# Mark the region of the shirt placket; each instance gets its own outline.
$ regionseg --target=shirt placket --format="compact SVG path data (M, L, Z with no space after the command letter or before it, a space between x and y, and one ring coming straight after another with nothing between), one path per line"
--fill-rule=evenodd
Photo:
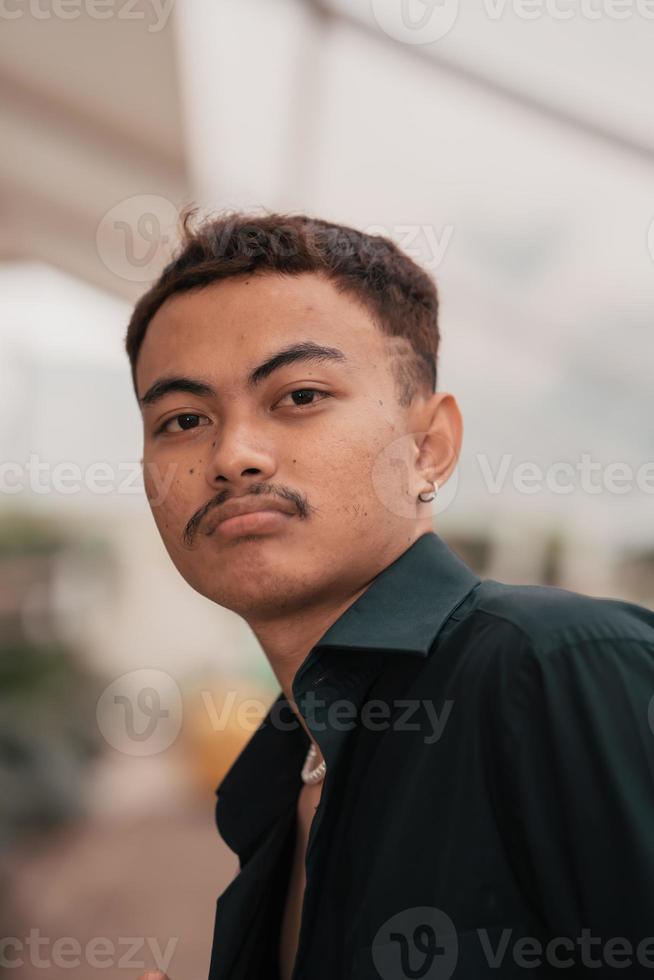
M308 956L314 927L322 861L329 844L329 824L323 825L330 808L340 765L347 764L343 752L349 736L355 734L358 713L367 691L381 670L382 660L378 653L368 651L364 654L354 651L322 650L314 663L306 664L296 677L292 688L295 702L326 762L326 771L320 801L311 824L305 857L305 890L302 904L298 942L291 980L305 980L303 969ZM336 702L344 702L352 706L348 728L344 720L335 718L334 709Z

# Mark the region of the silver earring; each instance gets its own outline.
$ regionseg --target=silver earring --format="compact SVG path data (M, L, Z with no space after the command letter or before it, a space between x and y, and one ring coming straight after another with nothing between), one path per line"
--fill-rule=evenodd
M428 502L434 499L438 491L438 482L434 480L435 481L431 481L434 488L433 495L425 499L423 496L424 491L421 491L418 496L418 499L423 502Z

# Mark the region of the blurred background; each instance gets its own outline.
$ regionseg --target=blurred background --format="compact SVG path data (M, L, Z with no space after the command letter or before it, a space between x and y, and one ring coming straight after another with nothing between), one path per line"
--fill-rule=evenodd
M505 581L548 584L654 605L654 130L652 119L654 3L643 0L64 0L6 0L0 13L0 217L0 935L0 971L22 980L34 976L137 976L145 967L166 966L175 980L198 980L207 975L215 901L236 870L236 858L220 843L213 820L214 788L278 691L259 646L243 622L194 593L175 571L159 539L141 488L141 426L122 345L131 305L157 275L174 248L176 215L189 202L206 212L237 207L303 211L391 236L434 275L440 288L442 342L438 388L456 393L465 421L463 453L456 474L438 497L433 526L478 573Z

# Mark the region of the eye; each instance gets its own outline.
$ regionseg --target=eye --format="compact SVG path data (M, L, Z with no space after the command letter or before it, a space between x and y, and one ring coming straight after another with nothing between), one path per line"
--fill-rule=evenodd
M317 395L322 396L319 400L330 397L329 393L319 389L307 388L301 388L289 392L280 399L280 405L288 396L300 399L294 402L293 407L301 407L309 406L316 403L313 396Z
M196 413L181 413L166 420L157 431L160 432L175 432L186 431L198 427L202 424L207 424L211 421L209 419ZM174 427L171 423L175 423Z

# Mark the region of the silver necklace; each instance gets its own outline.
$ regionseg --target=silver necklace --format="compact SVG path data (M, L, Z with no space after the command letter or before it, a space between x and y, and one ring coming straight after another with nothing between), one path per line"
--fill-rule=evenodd
M324 779L326 771L326 761L323 759L318 766L312 768L314 762L317 755L317 749L314 743L311 742L302 770L301 775L302 779L305 784L316 784Z

